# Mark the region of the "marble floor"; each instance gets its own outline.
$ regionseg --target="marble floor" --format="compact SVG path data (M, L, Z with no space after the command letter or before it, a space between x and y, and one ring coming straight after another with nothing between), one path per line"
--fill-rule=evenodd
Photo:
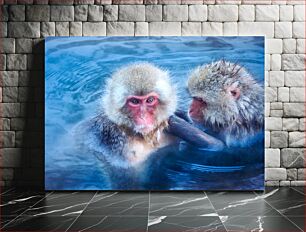
M44 192L29 190L1 189L1 231L68 231L135 232L149 231L154 232L185 232L217 231L247 231L292 232L305 230L305 188L301 187L291 188L267 188L265 192L141 192Z

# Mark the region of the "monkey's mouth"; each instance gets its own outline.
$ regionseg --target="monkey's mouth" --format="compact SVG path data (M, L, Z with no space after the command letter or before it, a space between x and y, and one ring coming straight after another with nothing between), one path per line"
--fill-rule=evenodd
M152 125L138 124L137 126L136 124L134 128L135 132L142 134L147 134L154 130L154 126Z

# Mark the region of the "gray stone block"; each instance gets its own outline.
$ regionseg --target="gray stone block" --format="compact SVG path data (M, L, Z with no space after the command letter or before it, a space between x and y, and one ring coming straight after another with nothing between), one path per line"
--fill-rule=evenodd
M306 180L306 169L305 168L302 168L298 169L298 180Z
M203 22L202 25L202 35L205 36L221 36L223 33L223 25L222 23L214 22Z
M16 117L20 116L20 104L18 103L2 103L3 109L3 117Z
M26 70L27 68L27 56L22 54L8 54L7 57L7 69L10 70Z
M305 72L303 71L286 71L285 74L285 86L296 87L300 87L305 86Z
M11 130L10 123L10 119L6 118L2 118L3 122L2 124L2 128L0 129L7 131Z
M304 168L305 166L305 149L301 148L285 148L281 150L281 164L283 167L290 168Z
M76 5L74 8L74 20L77 21L87 21L88 13L88 5Z
M9 37L26 38L39 38L40 36L40 23L38 22L9 22L8 25L8 33Z
M42 37L55 36L55 22L42 22L41 25L41 35Z
M279 6L277 5L256 5L256 12L255 10L256 16L256 21L279 21Z
M26 8L26 17L27 21L34 21L41 22L46 21L44 22L50 21L50 6L46 5L28 5Z
M108 5L112 4L112 0L95 0L95 4L100 5Z
M117 21L118 19L118 5L105 5L104 8L104 21Z
M149 32L150 36L180 36L181 34L181 23L177 22L150 22L149 25Z
M107 25L107 35L110 36L133 36L134 34L134 23L132 22L108 22Z
M303 132L296 131L292 132L289 132L289 147L305 147L305 133Z
M280 150L278 149L265 149L265 167L270 168L276 168L280 167Z
M290 186L306 186L306 181L291 181Z
M287 175L286 170L285 168L266 168L265 171L265 180L268 181L276 181L285 180L287 179Z
M268 130L282 130L282 118L274 117L266 117L265 120L265 129Z
M2 100L4 102L8 102L6 103L13 102L17 102L18 96L18 87L3 87L2 90L2 95L3 93Z
M8 8L10 7L7 5L0 5L0 21L8 21L9 17Z
M84 22L82 32L83 30L83 36L105 36L106 34L106 23L104 22Z
M7 23L5 22L0 22L0 28L1 28L0 32L0 36L3 37L7 37L8 36L7 29ZM10 37L12 37L11 35Z
M272 22L238 22L238 27L239 35L264 35L268 38L273 38L274 36L274 23Z
M182 36L201 36L201 23L199 22L182 22Z
M305 125L306 119L305 118L301 118L299 121L299 130L301 131L305 131L306 127L306 123Z
M15 147L15 132L11 131L1 131L0 133L0 137L4 140L1 142L3 142L0 146L3 145L4 148L10 148Z
M188 21L188 6L186 5L165 5L163 9L163 20L166 21Z
M280 181L265 181L265 186L270 187L271 186L275 187L280 185Z
M153 4L158 4L158 0L144 0L144 4L146 5Z
M287 5L281 5L279 6L280 8L280 13L279 11L280 17L280 21L293 21L293 6Z
M288 147L288 132L282 131L272 131L271 134L271 148L283 148Z
M147 36L149 35L148 26L148 22L136 22L135 25L135 36Z
M2 43L0 47L0 53L15 53L15 39L13 38L1 38L1 43Z
M280 181L280 184L279 185L283 187L285 187L286 185L286 187L290 186L290 181Z
M74 4L76 5L80 5L78 4L83 5L88 5L86 4L90 5L94 4L95 1L93 0L74 0Z
M305 102L305 87L291 87L290 90L290 102Z
M16 39L16 53L32 53L32 45L33 47L32 39Z
M283 54L282 57L282 66L283 70L305 70L305 61L306 57L305 54Z
M6 70L6 55L4 54L0 54L0 70Z
M119 21L145 21L145 6L143 5L119 5Z
M82 36L82 22L70 22L70 36Z
M275 38L291 38L292 36L292 23L290 22L275 22Z
M255 6L253 5L240 5L239 8L239 21L255 21Z
M181 4L181 0L159 0L159 2L157 3L161 4L165 4L165 5L169 4L173 4L173 5L177 4Z
M56 5L73 5L74 1L75 0L49 0L49 4Z
M305 108L304 103L284 103L284 117L304 117L305 115Z
M18 71L1 71L0 74L1 78L2 76L2 81L1 85L5 87L12 86L18 86Z
M103 21L103 6L95 5L89 5L88 10L88 21L93 21L91 22L98 21Z
M9 17L10 21L25 21L25 6L23 5L10 5L9 8Z
M294 131L298 130L299 126L299 120L296 118L283 118L283 130L288 131Z
M296 40L294 39L283 39L283 53L287 53L291 54L296 52Z
M188 18L189 16L189 21L206 21L207 19L207 6L205 5L189 5L189 11Z
M150 22L155 21L162 21L162 6L160 5L147 5L145 9L146 19L146 21Z
M58 36L69 36L69 22L56 22L55 25L55 35Z
M3 154L1 162L2 163L2 167L8 168L9 167L21 167L22 165L22 150L19 148L3 148L5 149L0 149L1 154Z
M234 21L238 21L238 6L236 5L211 5L209 6L208 7L208 20L213 22L217 22Z
M292 27L292 34L293 38L305 38L305 22L293 22Z
M119 4L123 5L123 4L127 5L134 4L143 4L143 0L113 0L112 3L113 4Z
M72 6L57 6L53 5L55 6L51 6L51 21L74 21L74 7Z
M291 169L287 169L287 180L297 180L297 169L295 168L289 168Z
M265 48L265 53L268 53L273 54L278 53L278 54L282 53L282 47L283 43L282 39L266 39Z

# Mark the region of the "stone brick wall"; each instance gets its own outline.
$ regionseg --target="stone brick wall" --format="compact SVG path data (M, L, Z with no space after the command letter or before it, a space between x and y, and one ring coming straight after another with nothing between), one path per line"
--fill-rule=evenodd
M116 35L137 36L175 35L179 36L224 35L266 35L266 41L266 143L266 185L305 185L305 179L305 92L305 11L304 0L113 0L1 0L0 25L1 38L0 45L0 69L1 133L1 185L42 185L44 176L44 74L44 49L43 38L47 36L112 36Z

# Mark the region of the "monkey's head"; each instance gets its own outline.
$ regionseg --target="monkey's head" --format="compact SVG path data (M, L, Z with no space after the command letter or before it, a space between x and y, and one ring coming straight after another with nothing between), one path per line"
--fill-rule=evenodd
M236 131L238 133L241 128L248 129L252 127L260 127L263 123L263 97L264 99L263 89L244 68L239 65L222 60L198 67L191 73L188 82L188 90L193 99L189 109L189 114L192 119L204 125L205 127L217 132L226 130L231 133Z
M107 82L106 89L103 99L103 110L110 120L120 126L123 126L143 135L149 134L161 125L165 123L168 119L175 111L177 103L176 92L175 88L170 82L170 78L168 72L148 63L137 63L125 66L116 71Z

